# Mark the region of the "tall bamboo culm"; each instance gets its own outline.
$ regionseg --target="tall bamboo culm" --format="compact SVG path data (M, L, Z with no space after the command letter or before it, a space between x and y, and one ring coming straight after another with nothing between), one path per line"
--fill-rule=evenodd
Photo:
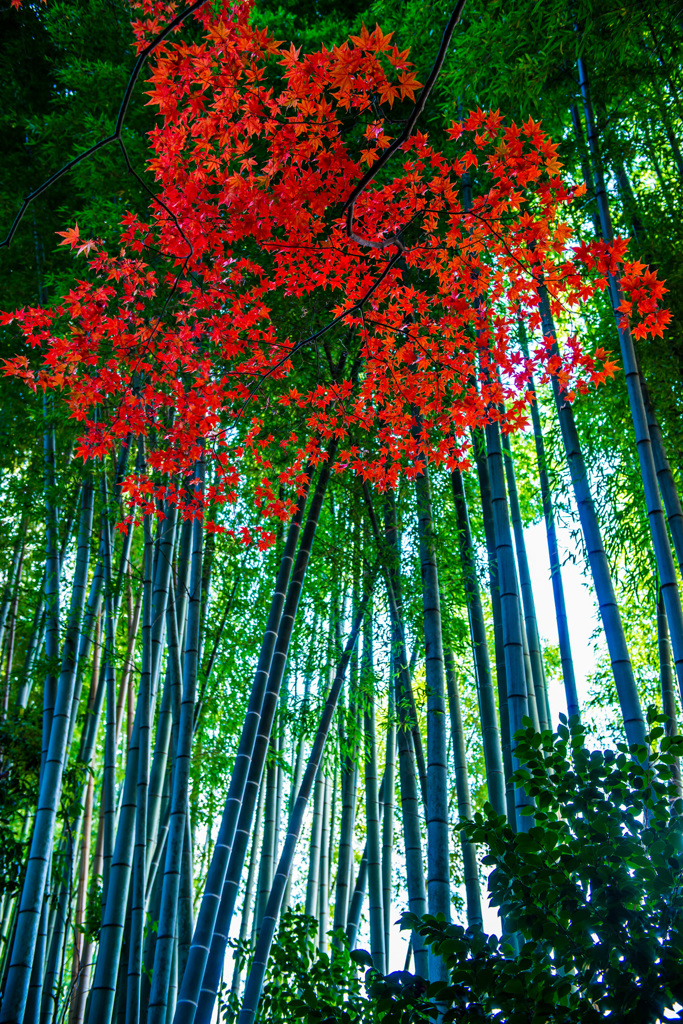
M644 744L645 725L621 618L605 552L600 528L590 488L588 476L571 405L565 400L556 377L553 377L552 384L554 399L587 554L610 658L628 744ZM539 285L540 308L544 334L557 340L556 332L546 289Z
M232 775L219 830L207 877L187 963L181 982L173 1024L190 1024L194 1019L205 968L242 801L254 743L258 728L265 689L269 673L287 587L305 508L307 489L300 498L289 528L272 597L270 610Z
M622 318L617 317L617 328L628 395L653 546L669 628L675 666L682 702L683 698L683 609L665 517L660 498L655 462L633 339L629 328ZM585 60L581 56L578 60L579 85L582 97L598 207L603 235L610 242L613 238L611 215L603 178L601 157ZM608 276L612 304L615 312L623 305L624 297L619 276L610 272Z

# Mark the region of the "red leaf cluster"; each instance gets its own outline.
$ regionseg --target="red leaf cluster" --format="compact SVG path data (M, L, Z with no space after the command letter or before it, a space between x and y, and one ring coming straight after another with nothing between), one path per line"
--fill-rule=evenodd
M243 459L257 468L256 503L263 513L287 517L306 462L321 460L330 439L339 438L338 472L348 468L383 488L430 462L450 468L466 463L470 428L498 418L507 432L525 425L531 374L556 374L569 397L615 372L603 353L588 356L572 331L558 356L544 338L525 360L516 343L519 317L538 336L538 284L546 283L555 312L570 323L580 319L581 307L627 255L625 242L572 245L563 210L581 190L562 181L556 147L536 123L506 124L500 114L477 110L449 129L446 150L434 148L425 134L415 133L355 201L353 233L347 231L343 210L353 187L398 133L388 114L420 89L407 57L376 27L339 46L304 55L252 25L250 2L238 2L217 17L208 4L195 13L203 32L199 42L168 41L155 55L148 93L159 119L151 137L157 198L146 223L131 213L123 218L120 253L111 256L97 241L81 239L77 227L62 233L65 243L88 258L89 272L54 309L25 309L3 318L18 323L29 346L40 346L42 361L19 354L5 368L34 387L65 389L72 416L82 423L81 456L102 456L128 434L145 436L150 470L173 477L189 473L202 445L213 455L214 479L205 502L233 500L241 487ZM624 265L624 284L635 335L661 332L669 315L658 306L664 289L647 267ZM145 1L134 31L141 49L175 12L174 4ZM148 482L131 478L127 487L133 501L149 502ZM470 177L476 179L475 199L467 199Z

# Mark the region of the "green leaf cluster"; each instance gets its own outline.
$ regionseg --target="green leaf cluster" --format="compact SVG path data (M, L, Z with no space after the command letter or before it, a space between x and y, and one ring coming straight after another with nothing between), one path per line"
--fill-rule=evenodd
M683 744L680 737L664 737L660 716L650 714L649 747L589 751L586 747L584 729L576 719L560 726L557 733L535 733L531 727L516 734L519 767L513 781L534 799L533 824L528 832L516 834L490 807L460 827L470 840L487 848L484 863L493 868L489 877L489 903L498 907L505 924L503 940L428 917L418 927L433 950L445 959L449 967L449 985L430 987L427 996L449 1005L442 1020L462 1022L487 1021L534 1024L544 1021L589 1024L604 1020L654 1022L683 1001L680 964L683 958L683 900L681 890L683 831L675 769Z

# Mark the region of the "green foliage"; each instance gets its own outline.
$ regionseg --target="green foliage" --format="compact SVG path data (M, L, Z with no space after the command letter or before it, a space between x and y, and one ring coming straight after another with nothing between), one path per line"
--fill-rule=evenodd
M41 734L38 719L30 716L21 717L12 712L0 725L0 896L16 893L23 877L24 865L30 835L24 824L37 799L41 751Z
M531 727L517 733L516 751L520 764L513 780L534 799L532 829L517 834L489 807L458 828L486 851L483 863L490 866L489 902L499 908L506 927L503 939L428 916L421 920L405 915L404 927L417 928L435 953L443 957L449 968L448 984L428 984L408 972L399 971L384 977L372 969L370 955L361 949L349 953L342 935L332 957L318 953L315 921L291 910L285 913L267 978L260 1019L265 1024L299 1018L320 1024L411 1024L437 1018L462 1024L487 1021L511 1024L589 1024L601 1021L654 1023L683 1001L683 895L680 882L683 863L683 810L672 768L683 751L683 738L664 737L663 718L651 711L648 747L588 751L584 727L576 720L561 723L556 733L535 733ZM357 970L367 966L364 994Z
M521 764L515 779L535 801L533 828L517 835L489 808L461 827L470 839L488 849L483 862L493 867L489 880L490 903L499 907L506 923L507 942L429 917L418 926L425 939L449 964L449 986L432 986L427 995L449 1005L443 1021L553 1022L590 1024L601 1020L654 1022L683 999L680 964L683 956L683 897L680 884L683 846L683 820L671 766L683 750L681 738L664 738L660 715L650 714L649 748L608 750L588 751L583 728L577 721L559 727L557 734L536 734L530 728L517 734L516 752Z
M425 1002L426 981L405 971L399 971L384 977L372 968L372 958L366 950L349 950L344 932L340 929L334 937L335 945L331 956L318 950L317 921L296 910L288 909L284 912L268 966L258 1019L261 1024L276 1024L297 1019L319 1024L413 1024L433 1018L433 1006ZM231 992L222 1003L222 1016L227 1022L234 1019L240 1005ZM248 960L245 950L239 947L236 955ZM362 973L365 968L365 973L363 994Z
M318 951L316 920L299 912L287 909L284 913L269 963L262 997L259 1020L273 1022L295 1019L303 1019L320 1024L327 1021L338 1021L349 1024L367 1020L367 1001L361 993L359 971L364 961L358 954L351 952L341 934L337 937L341 945L331 957Z

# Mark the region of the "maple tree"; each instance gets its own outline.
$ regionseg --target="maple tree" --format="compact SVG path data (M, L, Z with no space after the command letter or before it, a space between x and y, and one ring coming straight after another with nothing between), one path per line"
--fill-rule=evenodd
M335 436L343 440L335 469L349 468L383 488L428 462L454 467L467 464L468 429L500 417L506 431L526 424L531 374L555 374L570 397L615 372L602 349L590 356L576 331L556 353L547 339L525 360L515 343L518 316L539 328L537 284L545 282L558 312L571 319L626 256L625 240L574 245L562 211L582 189L563 182L556 147L535 123L506 125L501 115L477 110L449 130L452 153L437 152L419 130L404 142L386 169L356 198L352 218L346 216L351 187L392 142L391 112L397 102L414 100L419 85L407 57L376 27L333 49L305 56L252 26L249 2L217 15L206 5L194 13L204 33L199 43L165 43L154 60L149 101L160 113L151 139L157 188L149 220L124 216L120 254L110 256L95 239L81 239L77 225L63 233L64 243L86 258L90 272L52 309L25 309L2 318L19 324L27 346L41 348L41 359L19 354L4 369L35 388L66 389L71 415L83 424L79 455L101 457L130 433L147 436L149 468L166 473L188 473L204 443L213 454L216 476L205 502L233 500L239 487L240 461L247 451L264 472L255 498L264 515L288 516L305 462L320 459L324 442ZM660 333L668 320L657 275L637 262L624 266L625 314L633 318L636 333ZM165 3L144 14L134 26L140 51L177 8ZM272 311L276 303L293 317L310 302L317 326L290 331ZM130 480L128 492L141 508L150 508L154 493L149 480ZM462 179L477 170L478 194L469 210L462 204ZM264 410L275 403L282 409L276 433L264 423Z

